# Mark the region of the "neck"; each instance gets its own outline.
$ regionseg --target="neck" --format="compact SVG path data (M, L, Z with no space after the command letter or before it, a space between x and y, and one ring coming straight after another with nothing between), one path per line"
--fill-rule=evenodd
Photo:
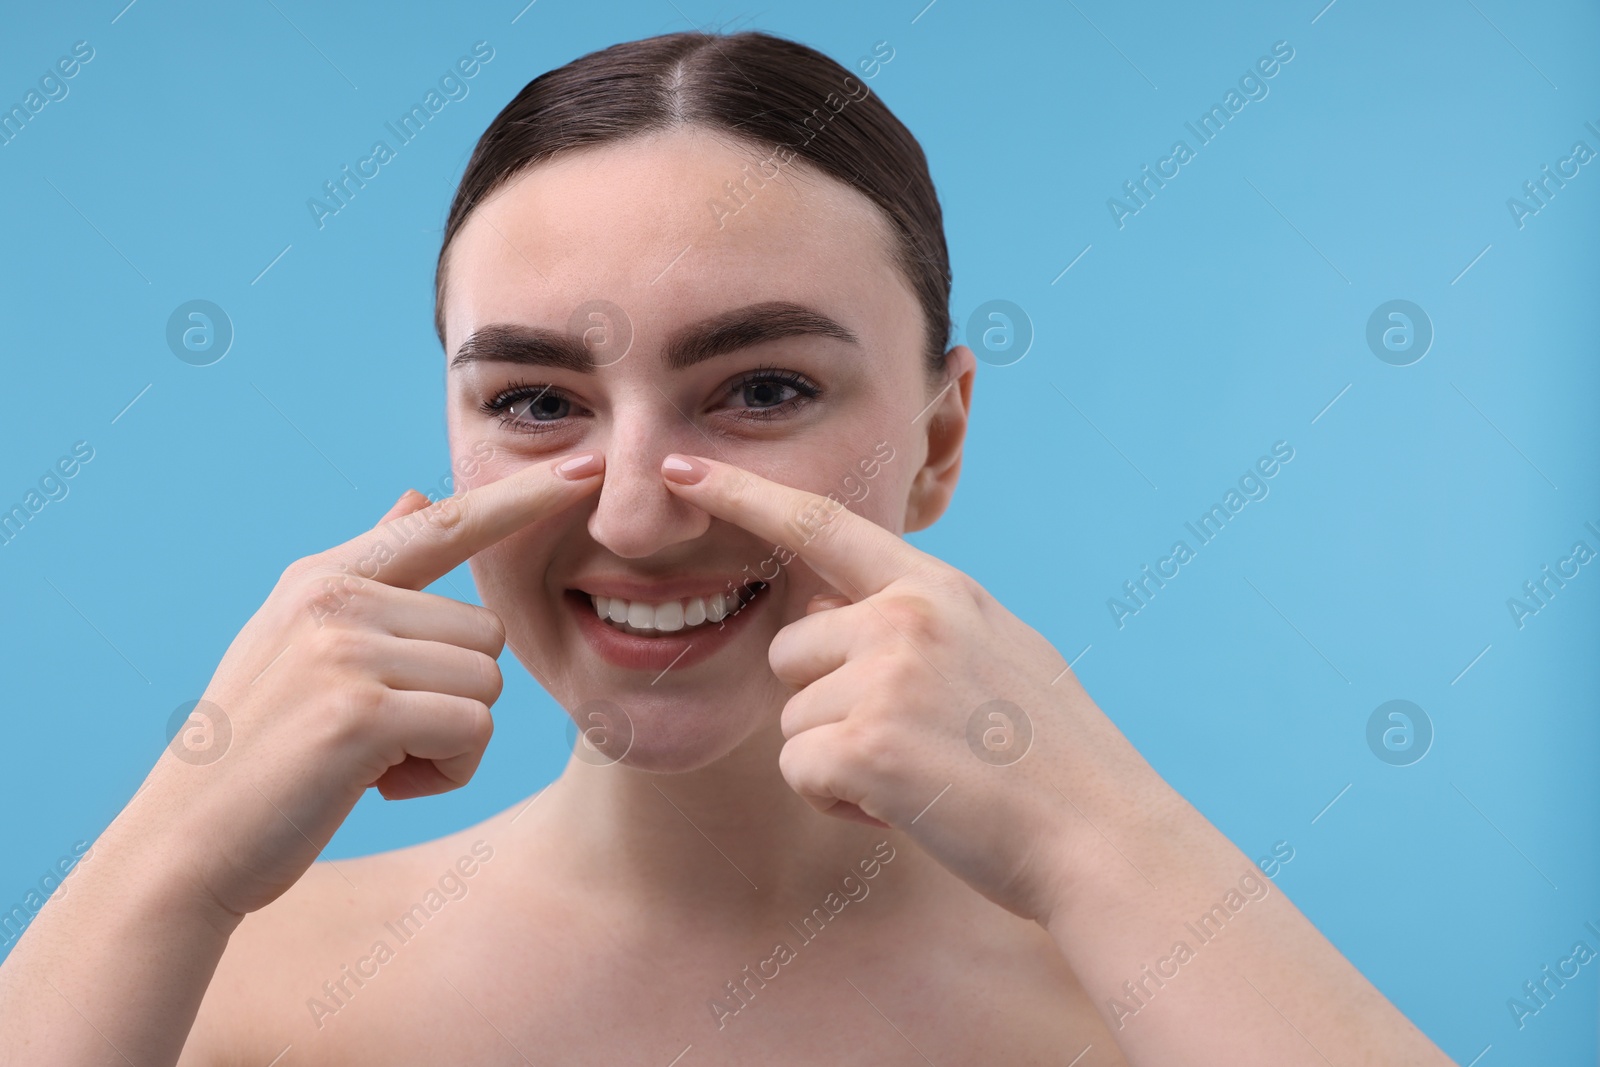
M902 857L911 851L903 835L817 813L788 786L777 769L783 739L775 721L726 756L691 773L659 774L634 770L623 765L595 766L575 758L539 800L540 821L559 842L578 885L614 887L625 899L649 899L653 907L762 921L812 903L833 888L886 838Z

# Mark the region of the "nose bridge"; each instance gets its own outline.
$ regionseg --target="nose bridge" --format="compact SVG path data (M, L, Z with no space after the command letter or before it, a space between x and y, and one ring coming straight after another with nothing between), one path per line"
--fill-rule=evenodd
M639 398L616 408L605 444L606 470L596 507L589 520L589 532L596 541L621 558L645 558L668 546L702 536L709 525L709 516L678 498L667 489L659 470L666 454L676 450L693 450L684 435L697 436L690 425L662 394L652 389Z

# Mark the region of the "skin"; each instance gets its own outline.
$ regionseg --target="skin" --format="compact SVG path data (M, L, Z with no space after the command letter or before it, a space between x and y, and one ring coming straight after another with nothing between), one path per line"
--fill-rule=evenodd
M900 539L941 516L958 481L976 362L966 348L951 349L942 382L924 378L920 310L891 258L888 224L859 193L796 167L720 226L705 204L757 154L692 128L573 154L523 174L474 211L450 251L446 350L493 322L564 328L574 307L600 297L625 310L635 338L626 356L592 372L475 362L447 373L448 432L463 491L447 506L406 495L372 533L295 565L233 644L206 694L232 718L234 747L208 767L167 756L0 968L0 1061L227 1064L314 1063L392 1062L569 1063L1448 1064L1243 855L1155 774L1083 690L1059 653L964 574ZM335 863L311 862L367 784L396 799L454 788L468 779L487 743L503 642L566 708L602 698L626 709L633 741L621 763L577 759L539 795L460 833L400 851ZM660 675L611 667L581 639L565 590L601 579L733 575L772 556L774 544L792 553L727 645L704 661ZM742 306L778 299L816 307L858 338L789 337L670 371L659 356L674 330ZM1251 877L1262 891L1127 1019L1107 1006L1219 899ZM1024 757L996 767L967 745L968 720L996 698L1023 708L1034 737ZM325 584L399 528L416 534L317 626L307 621ZM538 431L480 408L517 381L548 384L573 403ZM772 365L799 372L822 389L818 398L757 419L743 377ZM709 1008L782 940L793 952L733 1015ZM416 591L470 556L483 609ZM894 449L847 511L827 503L880 443ZM433 891L438 906L403 941L387 926ZM837 914L808 942L788 924L822 906ZM597 457L574 481L553 474L552 464L585 452Z

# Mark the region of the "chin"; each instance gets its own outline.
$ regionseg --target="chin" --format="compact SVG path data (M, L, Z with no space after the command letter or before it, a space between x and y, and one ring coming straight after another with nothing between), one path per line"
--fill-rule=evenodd
M621 690L606 697L584 700L568 710L578 730L587 732L583 739L574 734L576 759L599 766L618 764L649 773L678 774L699 770L727 756L759 731L764 722L776 722L783 698L747 676L747 684L731 689L680 685L676 692L648 693ZM772 687L779 686L775 679L768 679Z
M621 763L633 769L660 774L679 774L697 771L726 757L756 731L758 723L753 721L727 722L707 722L702 710L698 723L651 724L648 720L637 726L633 746ZM740 716L748 715L748 709L729 709Z

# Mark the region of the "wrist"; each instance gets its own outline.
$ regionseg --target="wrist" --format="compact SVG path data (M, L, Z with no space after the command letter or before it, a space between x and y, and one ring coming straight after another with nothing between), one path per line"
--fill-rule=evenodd
M1166 873L1174 867L1167 859L1181 835L1176 819L1160 805L1138 802L1118 811L1119 797L1104 792L1066 789L1057 798L1061 832L1052 854L1055 860L1047 878L1039 924L1055 934L1059 926L1085 918L1092 922L1105 922L1113 916L1138 911L1160 895Z
M1196 820L1209 829L1201 815L1158 774L1085 694L1071 716L1084 728L1076 731L1050 768L1044 792L1049 811L1050 861L1040 873L1042 908L1037 921L1047 929L1076 915L1089 915L1098 923L1109 914L1136 908L1158 894L1170 875L1183 866L1183 843L1197 832Z
M125 807L92 848L93 888L106 887L130 909L148 920L214 932L225 940L243 920L244 915L227 907L213 890L211 866L215 863L217 839L213 829L193 826L183 812L194 804L171 803L153 780Z

